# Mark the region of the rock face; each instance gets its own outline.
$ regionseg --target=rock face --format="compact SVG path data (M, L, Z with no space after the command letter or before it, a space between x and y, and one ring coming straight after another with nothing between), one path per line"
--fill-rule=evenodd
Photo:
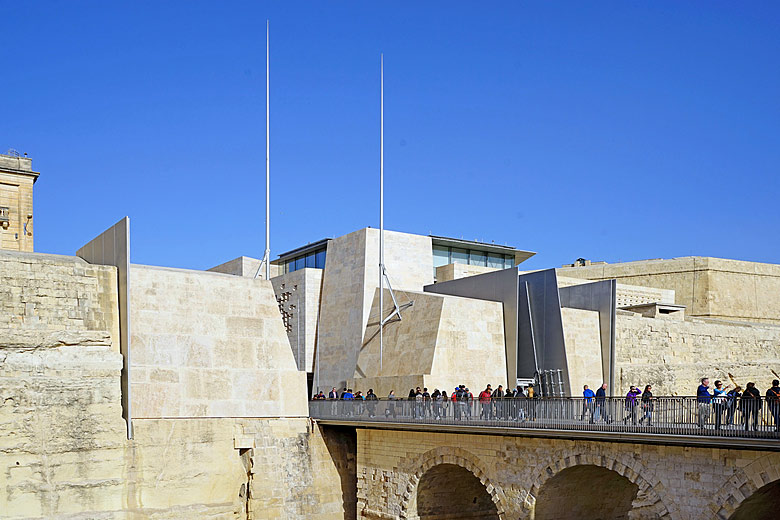
M212 311L196 304L208 294L224 302L227 288L214 286L237 283L230 278L203 272L209 284L195 274L152 270L137 279L139 287L158 288L169 282L180 285L179 292L167 288L168 327L187 329L186 319L220 323L229 315L249 315L246 323L259 328L253 342L235 342L249 348L244 371L288 370L290 384L263 401L264 411L276 401L275 412L262 416L247 416L153 417L134 419L134 440L127 440L120 402L120 373L123 361L113 338L118 338L116 271L113 267L93 266L75 257L0 252L0 517L14 520L47 518L90 519L273 518L330 519L355 517L355 483L354 434L321 431L310 423L299 400L305 398L302 376L295 371L293 358L281 323L269 321L278 311L269 282L260 290L230 290L229 311ZM141 322L140 332L154 335L155 327L165 327L164 313L157 313L156 321ZM171 342L163 345L175 359L186 359L186 352L177 351L189 342ZM197 366L196 375L231 363L210 350L214 367ZM140 303L143 309L166 299L149 294ZM156 369L189 370L186 363ZM229 336L223 329L214 329L212 337ZM184 313L188 301L197 312ZM231 374L223 387L236 382ZM157 392L167 391L162 383Z

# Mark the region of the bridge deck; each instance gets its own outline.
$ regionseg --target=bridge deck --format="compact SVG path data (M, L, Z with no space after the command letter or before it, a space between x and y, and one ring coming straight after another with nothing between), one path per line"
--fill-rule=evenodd
M372 428L476 434L564 438L572 439L728 448L754 449L780 451L780 437L770 407L762 406L757 410L758 422L753 430L752 415L746 431L742 412L734 413L731 424L727 424L728 411L711 404L703 406L693 398L666 398L655 401L651 410L649 424L647 419L640 424L639 419L647 415L640 404L626 406L625 400L608 398L597 407L580 399L503 400L481 403L476 400L462 403L450 402L444 407L440 403L399 400L356 401L316 400L310 402L310 416L321 424ZM720 424L716 427L715 413L722 413Z

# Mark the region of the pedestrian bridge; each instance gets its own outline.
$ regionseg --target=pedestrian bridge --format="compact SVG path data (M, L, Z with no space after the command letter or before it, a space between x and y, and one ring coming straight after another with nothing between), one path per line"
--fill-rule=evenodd
M395 519L444 519L467 518L524 519L680 519L762 520L780 511L780 439L768 410L759 405L755 430L751 413L747 432L740 409L728 422L725 410L701 407L695 398L656 399L648 421L639 422L646 410L623 399L605 399L598 407L579 399L505 400L486 402L449 403L440 407L431 402L393 401L311 401L310 416L323 427L354 428L356 437L358 518ZM717 429L715 413L723 413Z

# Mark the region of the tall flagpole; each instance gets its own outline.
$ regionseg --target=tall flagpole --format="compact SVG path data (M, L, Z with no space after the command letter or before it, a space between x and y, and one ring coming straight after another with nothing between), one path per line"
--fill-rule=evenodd
M265 261L265 279L270 281L270 114L269 110L270 106L269 83L270 70L269 63L269 22L267 19L266 50L266 220L266 243L264 255Z
M379 274L379 318L380 358L380 370L382 369L383 347L383 324L384 326L383 307L384 271L384 231L383 208L383 54L380 54L380 219Z

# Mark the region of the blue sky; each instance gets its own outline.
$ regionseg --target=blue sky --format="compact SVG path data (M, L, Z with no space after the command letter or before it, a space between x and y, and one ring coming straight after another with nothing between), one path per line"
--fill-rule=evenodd
M780 180L780 5L776 2L272 2L3 2L0 148L28 152L41 176L36 186L36 251L69 254L126 214L132 218L132 262L203 269L241 255L261 256L264 247L265 19L271 22L271 80L272 256L311 241L378 224L379 54L385 53L385 120L386 226L390 229L504 243L540 253L524 265L530 268L556 266L580 257L612 262L661 257L704 255L780 263Z

